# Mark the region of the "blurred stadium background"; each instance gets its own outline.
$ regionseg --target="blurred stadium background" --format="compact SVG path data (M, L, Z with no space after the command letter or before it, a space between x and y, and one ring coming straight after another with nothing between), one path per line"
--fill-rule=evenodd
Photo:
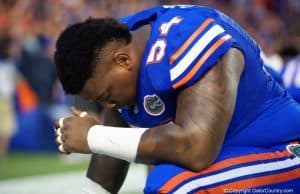
M89 156L77 155L62 156L57 152L54 140L53 121L57 118L68 115L70 105L74 105L80 108L92 111L99 114L101 119L101 107L95 104L88 103L76 96L65 96L58 81L52 56L54 51L56 38L63 28L72 23L83 20L90 16L95 17L111 16L118 17L133 13L142 9L161 4L192 4L209 6L220 10L236 20L261 46L265 53L266 67L275 78L293 95L296 100L300 101L300 59L299 55L300 43L300 0L188 0L184 1L174 0L82 0L0 0L0 138L0 194L29 194L80 193L80 189L88 162ZM125 184L120 193L141 193L146 177L146 170L144 165L132 165Z

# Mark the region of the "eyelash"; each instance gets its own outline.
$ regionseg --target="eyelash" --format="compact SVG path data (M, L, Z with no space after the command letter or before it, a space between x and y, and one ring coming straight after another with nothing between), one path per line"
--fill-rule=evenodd
M110 97L110 90L108 88L107 94L105 99L108 101L109 101Z
M109 101L111 96L111 93L109 88L106 93L106 95L103 99L106 101Z
M110 97L111 99L111 94L110 89L108 89L105 96L102 98L99 97L95 100L98 101L109 101Z

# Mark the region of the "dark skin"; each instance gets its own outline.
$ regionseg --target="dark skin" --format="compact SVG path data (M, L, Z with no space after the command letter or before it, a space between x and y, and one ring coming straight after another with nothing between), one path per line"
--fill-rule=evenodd
M91 159L87 173L87 177L98 183L107 190L113 193L117 193L121 187L127 174L128 169L130 164L126 161L118 159L103 155L93 154ZM105 110L104 115L104 125L119 127L128 127L127 123L123 119L116 111Z
M231 49L201 80L192 86L181 91L178 96L177 102L176 119L174 123L170 123L153 128L144 133L140 142L136 162L156 164L162 162L174 163L195 171L198 171L210 165L216 158L220 150L230 121L233 113L237 94L237 89L240 77L243 70L243 58L240 52L235 49Z
M157 164L163 162L171 163L179 165L193 171L199 171L209 166L216 159L222 146L223 141L234 110L239 80L244 68L244 62L242 53L239 50L231 48L217 64L213 67L194 85L179 92L177 100L176 120L172 123L165 124L148 130L142 135L138 148L136 162L147 164ZM112 52L107 53L103 59L101 69L98 64L94 75L86 84L80 95L89 100L95 100L100 103L109 108L120 107L134 103L136 98L136 85L131 83L136 83L141 56L136 44L135 39L132 44L126 45L121 42L111 45ZM71 117L64 120L64 126L62 129L64 146L67 151L73 152L90 153L86 138L88 130L91 126L97 123L95 120L88 116L83 118ZM90 166L88 176L110 191L115 192L112 188L119 188L119 183L112 183L113 176L104 175L102 170L98 170L105 162L111 160L104 157L98 156L99 160L92 160ZM118 171L125 172L124 169L129 168L123 163L116 162L115 165L111 162L110 174L116 175ZM110 61L113 61L111 67L104 66ZM129 90L121 90L118 85ZM123 182L120 178L119 182Z

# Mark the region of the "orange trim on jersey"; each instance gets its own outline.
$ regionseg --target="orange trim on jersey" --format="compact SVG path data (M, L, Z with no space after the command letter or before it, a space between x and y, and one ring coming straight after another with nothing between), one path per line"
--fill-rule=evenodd
M207 168L199 172L197 172L185 171L175 176L169 180L166 184L162 186L159 190L162 193L168 193L174 188L181 183L186 180L194 177L200 175L227 168L228 167L241 164L257 161L287 157L291 156L291 153L290 153L286 150L281 152L280 151L264 153L256 154L251 154L232 158L224 160L214 164Z
M233 191L233 189L236 191L240 191L245 190L249 188L253 188L262 186L272 184L278 183L295 179L300 178L300 168L296 168L298 169L291 170L289 171L276 174L269 175L258 177L246 179L234 182L228 184L220 185L219 186L208 189L201 191L195 193L199 194L201 194L214 193L212 194L224 193L225 189L228 189L228 191Z
M173 88L176 89L181 86L188 82L197 72L205 62L214 52L217 49L226 41L232 37L228 35L225 35L213 44L204 54L200 59L198 62L186 76L174 84L173 83Z
M174 64L173 63L184 51L199 34L214 20L211 18L207 18L209 19L206 19L188 39L170 58L170 64Z

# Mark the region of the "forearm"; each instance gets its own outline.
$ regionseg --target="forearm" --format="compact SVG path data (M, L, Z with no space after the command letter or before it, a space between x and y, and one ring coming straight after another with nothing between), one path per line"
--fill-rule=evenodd
M184 130L181 126L172 123L167 124L157 127L148 129L144 128L130 128L110 127L99 125L93 126L90 130L88 136L88 142L91 150L95 153L105 154L115 158L120 158L127 161L148 164L157 164L163 162L173 163L195 171L206 167L214 160L219 147L220 147L220 142L216 142L217 139L213 133L207 133L208 130L199 130L199 128L186 126ZM219 146L215 146L214 144L219 145Z
M191 135L192 132L183 128L183 127L174 123L169 123L164 125L148 130L142 135L140 143L138 149L136 158L136 162L141 163L149 164L168 163L172 163L186 168L190 170L197 171L207 167L214 161L219 151L220 146L216 146L220 143L214 145L215 139L213 135L205 132L199 133L200 130Z
M99 184L108 191L112 193L117 193L122 185L127 174L129 166L129 164L127 161L111 157L104 155L97 154L93 154L91 159L87 173L87 177ZM104 124L107 125L119 127L122 126L127 126L127 125L117 112L113 111L105 110L104 115Z
M155 164L164 162L177 164L191 170L197 171L207 167L215 160L219 153L229 124L234 110L240 76L243 70L243 63L242 54L236 50L232 50L200 80L192 86L181 91L178 95L177 99L176 118L175 123L170 123L149 129L140 128L134 129L122 128L116 128L112 129L104 126L99 126L101 133L99 133L97 139L102 138L101 144L94 140L88 142L91 149L96 153L101 153L133 162L133 161L148 164ZM92 129L88 132L92 134L99 130ZM124 139L127 133L129 138Z
M126 176L128 170L129 164L129 163L123 160L117 159L107 156L103 155L93 154L91 159L87 173L87 177L99 184L104 188L111 193L117 193L122 185Z
M227 129L234 111L238 87L240 76L243 71L243 56L237 49L231 49L203 78L192 86L181 91L177 98L176 118L175 123L171 123L154 128L145 132L142 136L138 150L137 157L138 162L148 163L171 162L185 167L191 170L200 170L210 165L217 157L221 149Z

